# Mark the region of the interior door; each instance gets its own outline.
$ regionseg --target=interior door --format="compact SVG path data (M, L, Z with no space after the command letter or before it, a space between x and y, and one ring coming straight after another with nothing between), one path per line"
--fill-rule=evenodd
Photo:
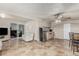
M70 29L70 24L64 24L64 39L69 39L69 35Z

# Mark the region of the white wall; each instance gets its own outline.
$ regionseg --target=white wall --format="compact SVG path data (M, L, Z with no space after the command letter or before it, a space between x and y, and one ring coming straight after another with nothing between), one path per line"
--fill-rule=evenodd
M79 23L71 23L71 32L79 33Z
M40 20L34 20L26 22L25 29L26 33L25 37L26 36L29 36L30 39L30 36L32 36L33 33L35 35L34 39L38 41L39 41L39 27L45 27L43 26L48 27L50 26L49 22L45 21L38 19ZM26 34L28 33L29 33L31 34ZM28 39L26 39L26 40L30 40Z
M71 21L66 21L59 24L51 23L52 30L53 28L55 33L55 38L64 39L69 39L69 37L68 33L71 32L79 33L79 20L69 20ZM68 26L65 26L66 25Z
M52 26L55 33L55 38L64 39L69 39L70 26L70 23L62 23Z
M4 27L8 28L8 38L10 35L10 30L9 32L10 28L10 23L22 24L24 24L24 22L19 21L18 22L16 18L16 21L11 19L0 19L0 27Z
M10 29L10 23L23 24L25 25L25 35L23 36L25 36L24 39L26 39L26 38L25 37L29 36L31 39L33 34L35 34L35 35L34 39L38 41L39 41L39 27L44 27L42 26L49 27L50 26L49 22L45 21L38 19L40 20L33 20L25 22L19 21L18 22L16 18L16 21L11 19L0 19L0 27L5 27ZM10 31L8 35L9 37L10 35ZM27 39L27 40L31 40L29 39ZM30 35L30 34L31 34L31 35Z
M64 39L64 29L63 31L64 25L63 24L59 24L54 26L54 30L53 30L55 33L55 38Z
M19 24L23 24L25 23L21 21L17 21L10 19L0 19L0 27L9 27L10 23L15 23ZM16 18L16 20L17 20L17 19Z
M38 23L35 21L28 21L27 23L26 21L25 28L25 39L24 40L28 41L33 40L33 35L37 33L37 36L36 34L34 39L39 39L37 38L38 34L37 31L38 33Z

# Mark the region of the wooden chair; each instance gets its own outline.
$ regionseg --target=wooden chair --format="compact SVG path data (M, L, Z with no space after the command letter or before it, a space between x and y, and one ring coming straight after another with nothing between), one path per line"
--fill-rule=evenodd
M79 42L79 33L74 33L72 36L72 45L73 49L72 47L73 51L74 54L75 51L74 47L76 47L76 52L78 52Z
M69 48L70 46L72 50L72 46L73 34L75 33L71 32L69 34L70 39L69 42Z
M0 57L2 54L2 50L0 50Z

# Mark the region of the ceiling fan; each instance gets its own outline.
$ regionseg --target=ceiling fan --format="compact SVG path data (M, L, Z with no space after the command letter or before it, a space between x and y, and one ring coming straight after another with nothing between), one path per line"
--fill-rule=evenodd
M62 12L52 15L55 16L56 19L63 20L71 19L71 17L66 16L62 15L65 13L63 12Z

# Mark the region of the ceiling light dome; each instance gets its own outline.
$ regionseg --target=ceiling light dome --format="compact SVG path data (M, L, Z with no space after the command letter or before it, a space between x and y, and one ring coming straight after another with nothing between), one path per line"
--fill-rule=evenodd
M55 23L60 23L62 21L60 20L56 20Z
M57 18L60 19L64 16L61 15Z
M7 17L6 16L6 14L4 13L0 13L0 17L3 18Z

